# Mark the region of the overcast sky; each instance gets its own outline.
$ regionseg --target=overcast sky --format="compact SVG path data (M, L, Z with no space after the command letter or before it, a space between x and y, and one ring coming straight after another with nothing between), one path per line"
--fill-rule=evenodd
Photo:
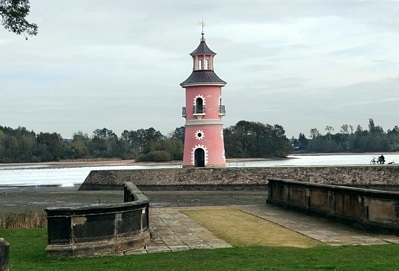
M332 126L338 133L342 124L360 125L367 130L369 117L386 130L399 124L399 0L257 0L205 0L197 1L163 0L134 1L130 0L107 1L99 0L31 0L31 11L28 20L39 25L39 34L27 40L0 27L0 125L15 128L22 126L37 132L58 132L65 138L72 138L73 133L81 131L90 135L96 129L105 127L114 131L119 136L124 129L131 130L153 127L165 135L184 124L186 120L181 117L181 107L185 105L185 91L178 85L192 73L192 62L190 53L199 45L201 28L197 23L203 19L205 23L205 35L208 46L217 53L215 60L215 73L228 83L223 89L223 100L227 113L223 120L226 128L241 120L256 121L273 125L278 123L284 127L289 138L302 132L309 138L311 128L317 128L324 135L326 126Z

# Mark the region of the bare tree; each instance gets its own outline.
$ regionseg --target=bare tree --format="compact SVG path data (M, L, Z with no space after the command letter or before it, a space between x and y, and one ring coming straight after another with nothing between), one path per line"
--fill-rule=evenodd
M328 134L331 134L332 131L334 131L334 128L331 126L326 126L325 130L326 130Z
M313 128L310 130L310 137L313 139L318 138L316 137L320 136L320 134L318 130L319 129Z

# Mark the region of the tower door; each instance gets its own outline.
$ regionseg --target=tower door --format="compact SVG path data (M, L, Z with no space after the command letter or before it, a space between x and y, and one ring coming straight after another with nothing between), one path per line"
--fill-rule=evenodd
M201 148L197 148L195 151L194 155L195 159L194 164L195 167L204 167L205 165L205 153L203 149Z

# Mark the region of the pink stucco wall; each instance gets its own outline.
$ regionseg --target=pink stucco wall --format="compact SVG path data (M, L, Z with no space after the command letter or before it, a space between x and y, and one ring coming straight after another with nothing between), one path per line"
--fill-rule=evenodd
M219 100L221 96L221 86L197 86L195 87L190 87L186 88L186 96L187 120L198 119L193 114L193 107L195 104L196 98L200 96L204 99L204 104L206 108L206 115L201 118L206 119L220 119L219 112Z
M187 107L186 121L191 123L186 127L184 147L183 166L187 167L195 165L194 159L194 153L197 148L203 149L205 153L205 166L226 166L224 147L223 134L223 128L220 115L219 114L219 109L221 94L221 86L196 86L186 88L186 109ZM195 116L193 113L193 107L198 96L203 99L205 108L205 114L200 116Z
M194 166L194 155L195 149L202 148L205 152L205 166L225 166L226 163L224 153L224 144L222 132L222 125L201 125L197 126L186 126L185 138L184 151L184 155L183 166ZM202 137L195 136L199 133L202 133Z

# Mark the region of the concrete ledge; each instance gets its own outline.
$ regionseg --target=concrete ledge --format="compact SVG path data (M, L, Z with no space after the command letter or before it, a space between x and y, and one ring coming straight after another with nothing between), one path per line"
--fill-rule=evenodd
M332 185L308 183L289 180L273 179L269 179L267 204L288 208L331 218L336 221L345 223L355 227L371 231L386 233L399 234L399 192L391 191L384 191L360 188Z
M60 245L55 245L47 246L46 251L47 256L67 257L97 256L112 255L124 255L130 251L140 248L144 248L150 244L151 240L150 231L146 231L135 235L137 236L130 237L116 238L105 241L97 241L80 243Z
M124 188L124 203L116 204L103 204L75 207L47 208L48 232L48 245L46 248L47 255L56 256L75 257L106 255L120 255L130 250L144 247L150 243L149 220L149 200L136 186L131 183L125 183Z

